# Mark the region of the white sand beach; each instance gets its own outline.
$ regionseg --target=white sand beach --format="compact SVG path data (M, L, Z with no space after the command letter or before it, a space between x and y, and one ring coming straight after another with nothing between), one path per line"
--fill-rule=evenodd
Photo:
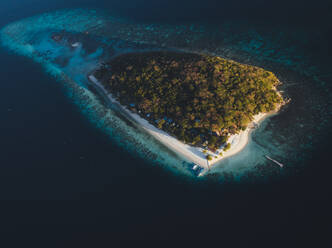
M210 151L204 153L203 149L195 147L185 144L174 137L168 134L164 131L157 128L141 117L137 114L132 112L122 105L109 93L107 91L99 81L95 78L93 74L90 74L88 77L89 81L95 84L104 94L108 96L109 100L113 103L118 105L120 109L130 116L133 120L139 124L150 134L167 147L188 159L190 161L205 169L209 169L212 165L218 162L224 158L232 156L236 154L242 150L247 144L249 139L249 135L252 128L265 118L272 113L262 113L255 116L253 122L248 126L246 130L242 131L238 134L230 136L227 142L231 144L231 148L225 152L220 149L214 153ZM206 158L207 153L212 156L212 160L208 161ZM222 157L217 155L222 151Z

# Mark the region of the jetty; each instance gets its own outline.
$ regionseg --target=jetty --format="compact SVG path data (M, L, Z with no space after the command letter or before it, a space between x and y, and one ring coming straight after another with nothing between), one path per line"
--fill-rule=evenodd
M283 168L284 165L281 163L277 161L266 155L264 156L269 160L270 160L280 166L280 168Z

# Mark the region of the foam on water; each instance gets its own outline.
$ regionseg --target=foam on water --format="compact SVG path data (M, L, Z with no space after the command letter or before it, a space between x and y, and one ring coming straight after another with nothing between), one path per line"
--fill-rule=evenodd
M224 179L263 178L272 175L280 174L280 169L264 158L266 154L286 164L286 168L290 168L298 161L306 159L315 143L319 141L331 120L331 99L330 88L326 87L326 81L330 74L316 64L314 56L304 56L301 47L305 47L309 38L298 32L296 37L288 33L279 31L259 32L252 27L234 23L224 23L217 27L208 27L201 25L184 25L138 24L110 16L101 11L77 9L47 13L10 24L1 30L1 41L4 46L14 52L31 58L42 65L52 75L58 78L65 84L68 94L91 121L125 149L151 162L187 175L195 175L190 164L181 157L166 149L153 138L122 118L88 87L87 74L96 68L98 64L119 53L157 49L175 49L212 54L263 67L276 73L283 83L282 89L286 96L292 97L292 102L281 113L266 120L253 132L249 143L241 153L221 161L218 165L214 166L208 175ZM52 34L59 32L66 39L61 43L52 40ZM301 145L293 145L300 141ZM302 43L298 43L299 36Z

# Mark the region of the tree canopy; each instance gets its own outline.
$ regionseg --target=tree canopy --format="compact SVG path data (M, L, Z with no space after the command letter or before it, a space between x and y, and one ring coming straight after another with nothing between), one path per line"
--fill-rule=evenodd
M283 100L274 87L280 82L273 73L258 67L242 64L218 57L191 53L167 52L156 52L132 53L121 55L113 59L96 71L95 75L104 85L121 103L150 121L155 126L166 131L186 143L196 146L208 146L209 149L214 150L227 142L227 138L230 134L234 134L246 128L256 114L273 110Z

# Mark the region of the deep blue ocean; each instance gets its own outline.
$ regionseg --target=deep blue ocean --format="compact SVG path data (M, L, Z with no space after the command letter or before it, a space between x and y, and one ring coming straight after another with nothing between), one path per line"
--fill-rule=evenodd
M150 244L155 246L186 247L197 245L220 247L252 247L258 243L270 247L299 247L304 244L320 247L329 247L329 236L332 231L332 181L330 177L332 170L330 155L331 149L331 112L325 111L327 123L322 128L322 133L304 155L286 176L278 175L270 180L248 183L222 183L211 180L197 180L179 175L158 166L154 166L118 145L83 115L78 105L67 95L65 87L43 69L40 65L25 57L20 56L0 47L0 94L0 247L139 247ZM0 27L23 18L65 8L94 8L101 9L121 18L126 18L138 24L153 23L164 25L182 25L193 24L213 27L226 23L236 23L237 31L252 26L259 30L283 30L288 34L292 30L299 30L302 36L313 33L319 38L302 44L296 32L293 36L301 50L300 54L310 54L319 73L331 72L332 32L331 4L327 1L304 2L300 1L231 1L147 1L131 0L115 1L69 0L63 1L19 0L3 0L0 4ZM331 89L332 74L325 74L324 86ZM281 73L281 77L296 81L293 74ZM277 119L282 128L286 130L288 125ZM300 137L293 146L302 146ZM296 90L290 88L289 92L296 96ZM287 116L293 116L291 107ZM300 57L297 64L304 62ZM315 76L309 73L305 78ZM297 67L295 63L288 67Z

